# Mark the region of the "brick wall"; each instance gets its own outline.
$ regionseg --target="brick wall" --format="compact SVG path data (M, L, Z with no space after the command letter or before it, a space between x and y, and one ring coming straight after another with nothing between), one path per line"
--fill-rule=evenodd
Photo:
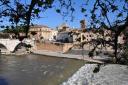
M52 43L48 42L49 43L36 43L37 49L38 50L46 50L56 52L60 52L61 51L62 53L63 49L63 44L56 43Z

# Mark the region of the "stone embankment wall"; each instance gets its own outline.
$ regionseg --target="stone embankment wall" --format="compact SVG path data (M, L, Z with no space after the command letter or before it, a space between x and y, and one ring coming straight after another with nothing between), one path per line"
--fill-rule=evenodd
M69 51L73 46L73 44L71 43L65 43L63 46L63 53L65 53Z
M53 43L47 42L49 43L36 43L36 46L37 50L44 50L56 52L63 52L64 53L68 51L73 45L72 43Z
M53 43L49 43L51 42L47 43L36 43L37 50L43 50L52 51L56 52L64 50L63 49L63 44Z

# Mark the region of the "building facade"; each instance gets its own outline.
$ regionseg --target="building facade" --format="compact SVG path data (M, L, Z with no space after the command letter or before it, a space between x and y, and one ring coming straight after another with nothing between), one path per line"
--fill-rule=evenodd
M58 32L58 31L52 29L47 26L41 25L34 25L36 26L31 26L29 32L30 38L34 38L36 40L54 40L55 39Z
M85 44L84 45L84 49L89 50L93 49L94 47L95 45L96 47L97 42L102 43L96 48L100 48L97 50L101 49L99 50L106 51L113 51L113 46L111 44L114 44L114 35L110 30L102 29L104 28L101 29L91 30L84 32L83 32L79 30L74 33L73 38L74 43L81 42L81 43L84 42ZM119 45L123 45L125 41L124 39L124 35L122 33L118 38L118 43ZM111 43L110 45L109 42L111 42Z

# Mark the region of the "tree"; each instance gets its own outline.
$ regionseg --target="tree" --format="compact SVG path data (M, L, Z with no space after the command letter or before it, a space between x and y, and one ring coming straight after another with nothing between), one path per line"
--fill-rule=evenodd
M2 32L7 33L14 33L15 34L24 33L25 29L25 26L19 26L15 27L11 26L6 26L5 29L2 30Z
M2 10L1 16L7 17L11 18L9 20L13 25L15 24L16 29L18 25L18 24L22 24L27 28L25 29L26 37L27 37L30 26L30 22L32 18L39 17L39 12L41 12L41 10L45 10L49 8L51 8L51 6L54 0L31 0L30 3L30 4L23 3L22 1L16 0L0 0L1 6L4 7L4 10Z
M92 10L90 11L91 13L91 18L92 22L91 23L93 28L97 28L95 27L98 26L106 29L109 30L114 33L114 37L112 42L115 44L111 44L111 42L109 42L109 44L113 45L114 47L114 62L117 63L118 61L117 51L118 49L118 38L121 33L126 29L127 26L128 28L128 0L123 0L119 1L118 5L116 2L118 1L114 0L95 0ZM109 21L111 21L109 17L107 16L110 14L112 15L110 16L115 16L116 18L116 20L112 22ZM121 7L119 3L123 3ZM105 39L104 41L108 43L108 42ZM82 8L82 10L86 9L84 8ZM85 11L81 11L83 12Z
M114 32L114 50L115 50L114 54L115 54L114 58L115 58L114 62L117 63L118 61L117 53L118 45L118 39L119 35L124 31L122 30L125 30L128 25L128 1L126 0L119 1L121 2L119 3L123 3L122 8L121 9L120 4L116 4L116 0L95 0L95 1L92 11L91 9L91 13L92 23L94 27L98 24L103 27L107 29L108 30L112 30L110 31ZM108 14L110 14L111 13L116 13L115 16L116 17L118 18L114 21L113 20L113 24L112 25L108 16ZM100 13L99 16L96 12L99 8ZM103 19L103 21L99 21L101 20ZM107 23L105 21L106 19Z
M114 45L114 60L113 60L116 64L118 61L117 51L118 49L118 38L121 33L126 29L127 26L128 28L128 0L95 0L93 4L93 6L90 10L90 15L91 21L90 23L92 28L97 28L101 27L111 31L112 33L113 31L113 36L114 36L112 41L110 42L105 40L103 41L107 43L107 44L109 43L110 45ZM64 0L61 1L62 5L61 3L61 8L65 7L66 9L70 9L71 13L75 11L75 10L72 5L73 1L69 0L69 4L66 4L66 1ZM88 16L86 11L89 9L86 9L89 4L91 4L88 2L92 0L88 0L84 3L82 3L81 7L81 11L84 15ZM109 16L109 15L114 16L116 19L112 21L110 17ZM62 8L61 10L57 10L58 13L63 13ZM68 14L68 11L65 13L63 14ZM120 5L121 4L123 5Z

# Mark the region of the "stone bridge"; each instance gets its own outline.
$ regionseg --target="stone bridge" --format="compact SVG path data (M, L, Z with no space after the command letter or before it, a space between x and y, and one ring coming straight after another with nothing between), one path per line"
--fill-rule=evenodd
M34 41L33 41L29 39L24 39L22 42L17 39L0 39L0 45L2 45L7 51L12 52L13 52L18 45L22 43L26 44L30 44L30 45L34 46ZM0 47L0 49L1 49L1 48Z

